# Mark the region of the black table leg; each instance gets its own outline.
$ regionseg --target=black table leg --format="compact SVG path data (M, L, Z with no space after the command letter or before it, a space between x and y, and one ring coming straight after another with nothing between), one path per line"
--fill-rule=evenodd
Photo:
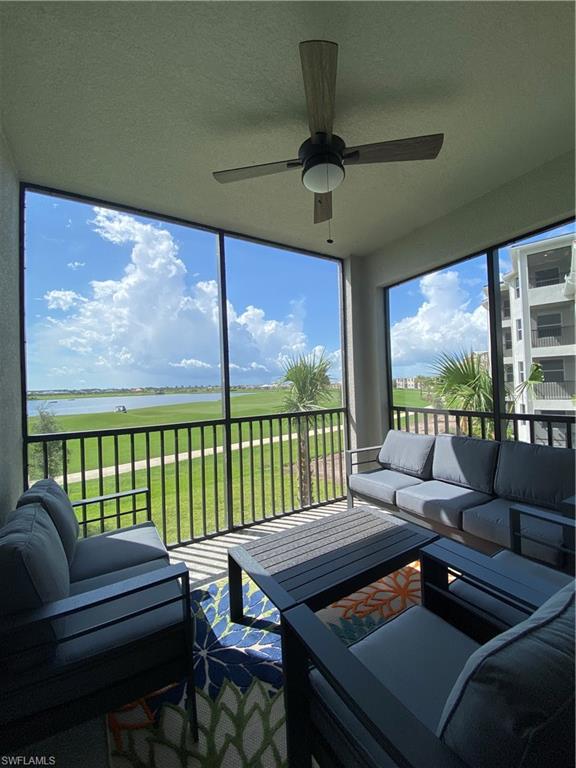
M228 557L229 598L230 606L230 617L232 622L241 623L244 617L243 612L242 577L242 569L229 552Z

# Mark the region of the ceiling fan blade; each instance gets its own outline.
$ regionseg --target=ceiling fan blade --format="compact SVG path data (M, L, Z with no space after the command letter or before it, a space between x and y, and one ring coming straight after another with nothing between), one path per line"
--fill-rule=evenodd
M314 223L316 224L332 219L332 192L321 194L315 192L314 199Z
M435 134L391 141L369 144L346 148L343 161L345 165L432 159L436 158L443 144L444 133Z
M324 133L331 137L334 117L338 46L335 42L319 40L302 41L299 46L303 78L306 97L309 127L313 141L316 133Z
M301 162L297 159L284 161L250 166L213 172L213 176L219 183L227 183L245 180L279 173L297 168L301 168Z

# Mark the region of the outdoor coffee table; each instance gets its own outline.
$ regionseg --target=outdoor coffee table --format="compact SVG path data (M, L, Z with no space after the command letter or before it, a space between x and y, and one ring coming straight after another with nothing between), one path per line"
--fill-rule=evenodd
M270 535L231 549L228 554L230 613L232 622L243 621L242 570L248 575L281 612L302 602L314 610L318 610L418 559L420 549L438 538L437 534L394 517L391 513L372 507L362 506L347 510L324 519L300 525L289 531Z

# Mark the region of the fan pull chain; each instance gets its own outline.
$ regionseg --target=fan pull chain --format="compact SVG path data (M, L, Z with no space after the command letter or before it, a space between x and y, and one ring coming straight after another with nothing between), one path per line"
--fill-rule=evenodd
M333 244L334 241L333 240L331 234L331 221L332 220L328 219L328 238L326 242L329 244Z

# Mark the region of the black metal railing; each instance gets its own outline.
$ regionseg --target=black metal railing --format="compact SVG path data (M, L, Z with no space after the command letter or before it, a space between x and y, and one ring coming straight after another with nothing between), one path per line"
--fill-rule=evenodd
M562 345L569 345L575 343L575 330L574 325L563 324L563 325L543 327L531 331L531 342L533 347L548 347Z
M392 428L416 433L436 435L443 433L479 437L486 439L494 439L495 415L490 412L480 412L426 408L418 408L407 406L392 406ZM551 414L519 414L510 413L500 416L500 425L503 439L513 440L560 447L573 447L576 443L576 417Z
M346 493L343 455L345 438L346 409L336 408L300 413L276 414L164 425L30 435L27 439L29 483L44 477L55 477L73 500L101 497L98 517L86 519L85 507L78 507L83 536L121 526L126 516L133 523L147 519L132 496L118 496L119 492L139 487L150 488L150 514L167 546L184 544L267 519L343 499ZM116 494L114 499L106 500L106 494Z
M534 384L534 396L536 399L557 400L569 400L575 396L576 392L576 381L545 381Z
M560 284L564 284L569 271L570 270L564 270L557 275L549 278L540 278L531 273L529 276L529 288L534 288L550 286Z

